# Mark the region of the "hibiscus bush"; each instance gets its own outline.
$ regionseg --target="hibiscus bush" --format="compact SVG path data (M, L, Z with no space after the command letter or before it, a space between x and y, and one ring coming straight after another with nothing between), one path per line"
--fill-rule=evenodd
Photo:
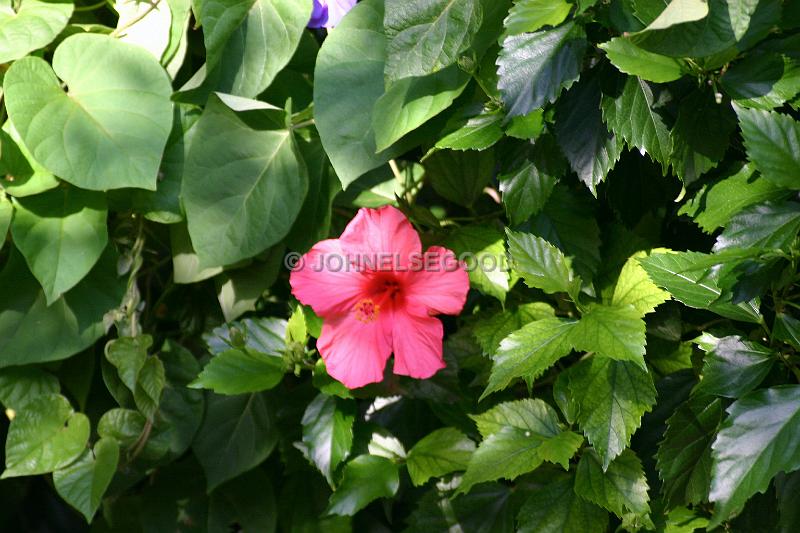
M800 522L800 2L791 0L106 0L6 0L0 9L0 232L0 398L5 446L0 531L422 532L797 531Z

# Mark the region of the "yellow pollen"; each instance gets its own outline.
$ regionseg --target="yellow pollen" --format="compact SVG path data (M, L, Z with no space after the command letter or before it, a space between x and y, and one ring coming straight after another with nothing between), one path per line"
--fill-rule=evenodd
M354 311L358 320L364 323L370 323L376 320L379 314L380 306L374 303L372 299L367 298L359 301L354 307Z

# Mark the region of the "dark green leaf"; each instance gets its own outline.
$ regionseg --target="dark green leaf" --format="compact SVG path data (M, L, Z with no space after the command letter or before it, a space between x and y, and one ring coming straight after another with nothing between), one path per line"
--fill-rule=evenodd
M275 531L279 513L272 483L270 476L263 469L255 469L226 483L215 490L210 496L208 520L208 531L227 531L231 529L240 528L246 531L255 531L265 533L271 533Z
M509 289L509 275L505 248L503 240L503 235L500 231L489 226L465 226L453 232L446 240L446 246L458 256L463 256L469 258L466 263L471 284L487 295L493 296L503 302Z
M102 437L95 445L93 450L86 450L73 464L53 472L53 484L59 495L85 516L87 522L91 522L116 471L119 458L119 446L115 440Z
M339 464L349 456L353 441L354 407L351 401L338 399L321 392L307 407L302 419L303 433L302 441L307 456L327 479L331 484L334 478L334 474Z
M443 150L433 154L424 161L426 176L437 193L448 200L467 207L472 206L483 193L484 189L493 177L495 160L491 151L477 151L473 150L462 152Z
M745 208L730 219L724 230L718 237L713 250L717 252L730 248L754 248L787 250L794 242L800 229L800 204L793 202L784 202L780 203L766 202Z
M582 455L576 471L575 488L576 494L612 512L622 519L624 514L629 512L641 517L648 515L650 511L647 481L640 460L632 450L626 450L604 469L600 458L594 450L589 449Z
M545 485L538 486L522 506L518 516L518 533L600 533L607 530L608 516L606 511L578 495L574 489L575 480L573 475L562 475L555 478Z
M733 100L742 106L768 110L776 108L793 99L800 91L800 64L784 56L773 53L760 54L754 53L731 66L720 80L722 86Z
M342 481L330 499L327 514L351 516L376 499L383 498L390 498L396 494L399 486L399 478L398 467L388 459L369 455L361 455L346 464L343 473Z

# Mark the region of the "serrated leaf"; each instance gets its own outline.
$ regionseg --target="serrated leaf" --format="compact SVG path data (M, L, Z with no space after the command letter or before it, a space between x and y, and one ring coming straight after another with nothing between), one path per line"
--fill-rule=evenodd
M607 305L597 304L588 308L582 315L575 327L569 332L569 340L576 350L594 352L601 356L621 361L631 361L646 370L644 358L646 338L645 333L646 327L639 311L632 305Z
M564 0L516 0L503 23L506 35L510 36L533 32L545 26L556 26L565 20L571 10L572 5Z
M711 445L717 428L723 417L723 404L718 398L710 401L704 398L690 400L680 406L667 421L667 427L657 453L657 467L667 502L670 507L707 501L711 472Z
M750 109L734 106L738 116L747 153L750 159L763 176L780 186L792 189L800 189L800 139L800 124L789 116L769 111Z
M759 390L736 401L726 410L729 416L724 422L712 446L713 461L710 500L716 504L711 527L718 524L744 505L748 498L756 493L765 491L772 478L779 472L791 472L800 468L800 449L796 445L800 428L800 386L792 385Z
M691 307L700 308L706 308L721 296L721 291L709 271L709 267L701 263L707 260L709 256L694 252L683 252L679 253L662 253L652 254L648 257L638 260L655 284L666 289L678 300Z
M732 99L742 106L768 110L776 108L793 99L800 91L800 65L787 57L774 53L754 53L749 55L741 61L734 64L727 70L720 80L721 85Z
M705 355L701 381L696 388L697 392L732 398L739 398L757 387L771 370L776 354L770 349L757 343L745 340L737 336L728 336L720 339L715 348Z
M518 527L516 531L520 533L599 533L606 531L608 523L608 514L601 508L579 496L574 489L575 479L573 475L561 475L534 490L523 505L518 514Z
M133 187L155 190L160 162L172 124L171 84L166 74L155 58L142 48L102 35L84 33L68 37L56 48L52 67L40 58L28 57L14 63L4 77L4 98L11 121L35 159L55 174L81 188L96 190ZM62 90L60 78L68 87L68 94Z
M488 226L465 226L453 232L446 240L446 245L458 256L463 256L471 258L467 262L468 273L471 284L487 295L493 296L503 302L509 289L509 275L503 236L500 231Z
M581 63L587 44L583 31L570 22L556 28L533 33L506 37L497 60L499 78L498 86L508 117L525 115L555 100L563 89L573 84L579 76Z
M380 498L390 498L396 494L399 486L399 474L397 465L385 458L368 455L360 455L345 465L342 476L342 481L330 499L326 514L332 514L346 516L352 516L371 502Z
M102 254L108 241L106 199L102 194L70 187L60 188L30 197L16 200L16 207L11 229L15 244L25 258L31 271L43 287L48 306L78 283L91 271Z
M339 464L349 456L353 441L353 426L355 418L354 404L349 400L343 400L321 393L307 406L302 419L302 441L309 458L331 484L334 479L334 474Z
M732 248L755 248L781 250L787 251L794 242L800 229L800 204L788 201L779 203L767 202L751 206L744 209L730 219L722 233L718 237L712 251L717 252Z
M506 388L513 379L521 377L530 383L541 375L557 361L569 353L572 348L569 338L571 330L577 325L576 321L553 317L531 322L503 339L493 359L493 365L488 384L481 397L482 398L492 393Z
M84 516L87 522L91 522L116 471L119 458L119 446L114 439L101 438L95 445L93 450L86 450L73 464L53 472L53 484L58 494Z
M631 305L643 316L654 311L656 307L670 299L671 295L654 284L640 264L638 259L649 256L648 252L638 252L627 260L623 267L615 286L611 301L612 305L619 306Z
M570 258L566 257L559 249L540 237L527 233L523 233L507 230L508 248L512 267L523 279L528 286L541 289L548 293L567 292L574 298L580 287L580 280L572 270Z
M493 355L503 339L513 332L531 322L554 317L554 309L549 305L543 302L531 302L512 309L507 309L501 312L480 320L475 326L473 332L475 338L486 355Z
M683 74L683 64L677 59L649 52L640 48L628 39L623 37L617 37L599 45L605 52L612 64L622 72L651 82L662 83L673 81L680 78Z
M36 50L44 47L54 40L65 28L74 10L74 3L65 1L49 1L27 0L21 3L16 3L6 0L0 9L0 63L7 63L23 57Z
M521 167L500 178L500 190L502 194L502 199L509 217L513 224L520 224L544 207L558 179L557 175L533 161L526 161Z
M68 400L59 394L46 394L27 403L11 422L5 444L5 470L0 477L4 478L41 474L51 472L72 463L84 450L89 437L90 429L89 419L83 414L74 412Z
M386 78L392 83L403 78L423 76L431 74L456 63L461 53L468 49L483 20L483 4L477 0L464 0L460 2L449 0L387 0L384 26L387 38L387 59L385 69Z
M650 411L656 400L656 390L651 376L637 364L627 361L619 361L604 357L594 356L579 363L570 371L568 387L577 407L577 423L602 459L603 468L608 468L611 462L629 445L631 437L641 423L641 417L645 412Z
M431 477L440 477L449 473L466 469L470 459L476 448L474 442L468 438L459 430L452 428L443 428L434 431L427 435L415 444L408 453L407 466L409 474L414 485L419 486L425 484Z
M582 456L576 470L575 489L576 494L612 512L622 519L624 514L629 512L641 517L648 515L650 511L647 480L640 460L632 450L627 449L620 455L604 470L601 459L594 450L587 449Z
M466 471L457 490L457 494L466 493L474 484L503 478L511 480L536 468L545 461L556 463L567 469L569 460L577 451L583 441L582 437L570 431L562 431L558 422L558 417L554 409L538 398L500 404L480 415L473 416L484 439L473 454Z
M645 152L655 161L661 164L664 174L669 164L669 157L672 151L672 142L669 129L658 111L654 109L655 99L652 87L645 81L630 75L625 82L621 94L616 97L604 96L602 102L603 117L610 130L616 135L622 137L630 147L635 147L641 152Z

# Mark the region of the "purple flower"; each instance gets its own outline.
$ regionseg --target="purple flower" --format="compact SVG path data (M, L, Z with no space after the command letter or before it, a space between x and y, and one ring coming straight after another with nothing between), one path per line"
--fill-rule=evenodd
M348 11L354 7L358 0L314 0L314 4L311 18L307 27L314 28L332 28L338 24Z

